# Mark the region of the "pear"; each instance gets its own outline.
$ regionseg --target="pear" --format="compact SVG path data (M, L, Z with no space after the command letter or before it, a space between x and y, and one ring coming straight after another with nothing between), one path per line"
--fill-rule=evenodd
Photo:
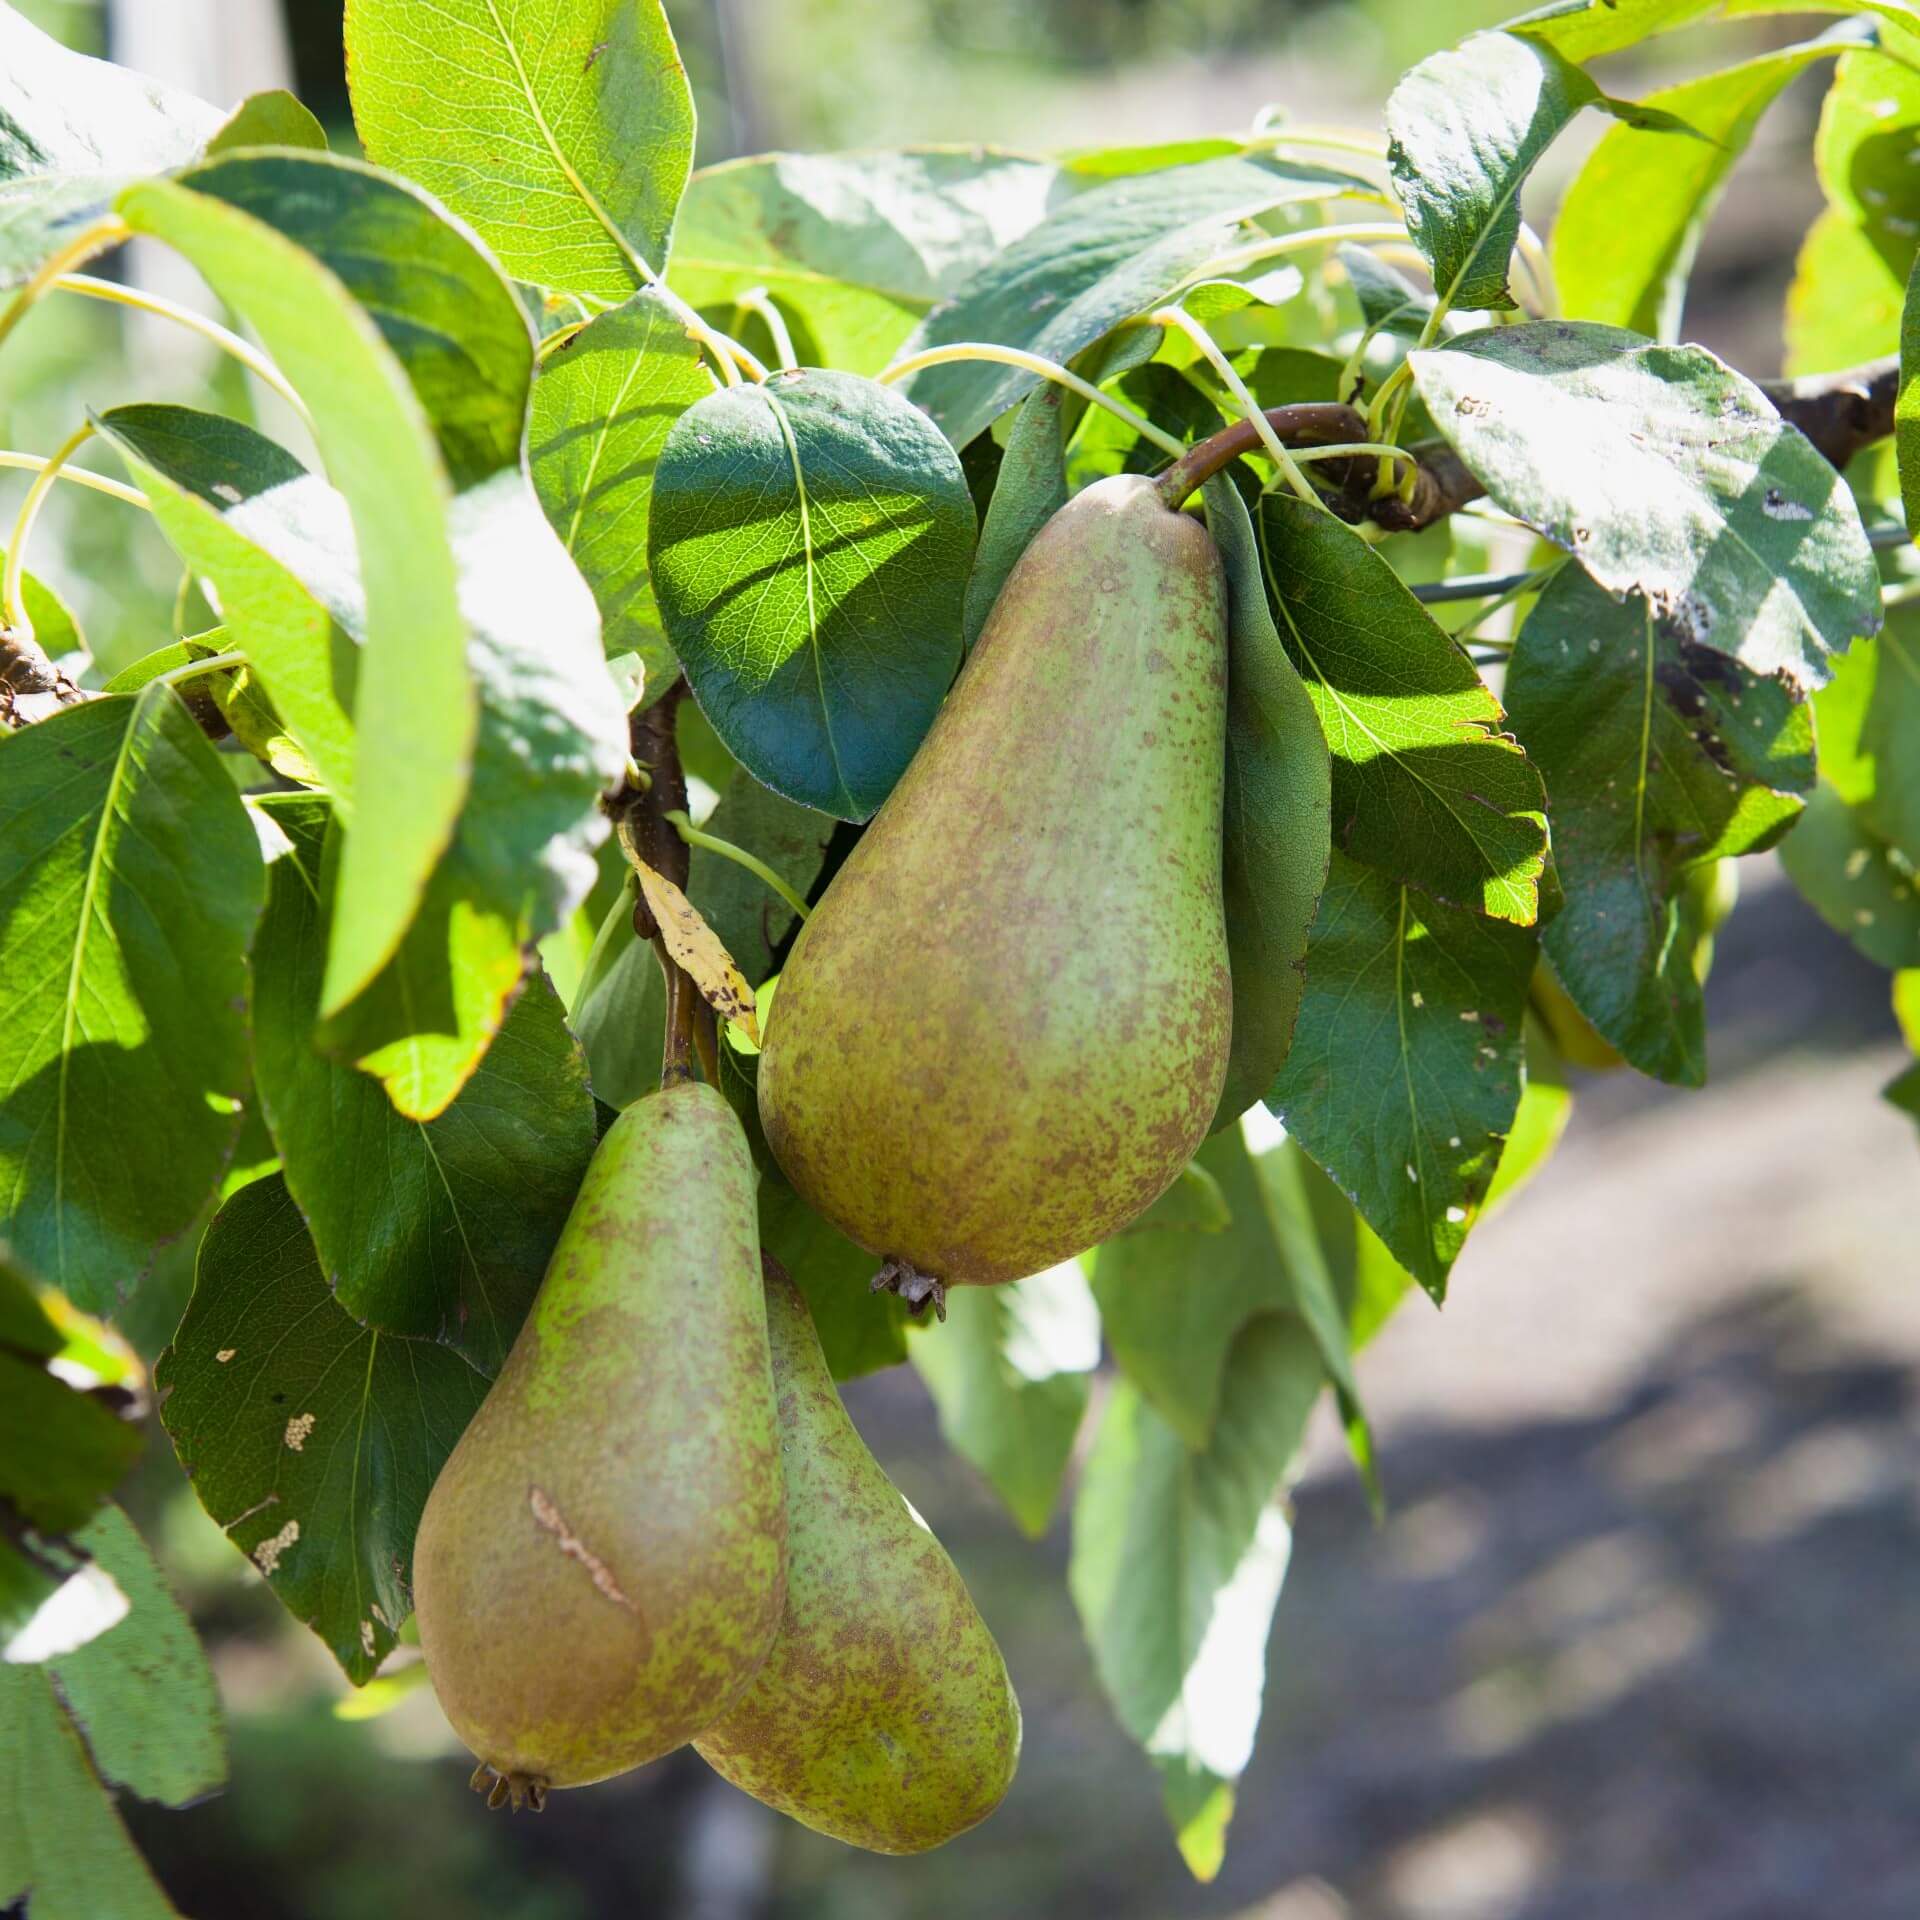
M415 1542L414 1595L425 1662L450 1722L496 1780L493 1797L540 1803L547 1788L587 1784L640 1765L684 1744L742 1695L765 1660L783 1612L786 1519L757 1237L754 1165L739 1121L718 1091L687 1081L645 1098L621 1113L597 1148L530 1312L501 1373L432 1489Z
M917 1307L955 1283L996 1283L1032 1274L1101 1241L1139 1215L1174 1181L1206 1137L1226 1073L1232 1010L1220 877L1226 690L1226 593L1221 559L1198 521L1168 508L1150 478L1124 474L1094 483L1051 517L1012 571L971 657L917 754L797 938L772 1003L758 1080L765 1139L807 1203L885 1263L880 1277Z
M806 1305L784 1272L768 1260L767 1303L788 1507L789 1566L784 1617L772 1653L743 1700L695 1739L695 1748L730 1782L809 1827L873 1852L907 1855L933 1848L985 1819L1003 1799L1017 1766L1021 1716L1000 1652L947 1553L888 1479L852 1425L839 1399Z

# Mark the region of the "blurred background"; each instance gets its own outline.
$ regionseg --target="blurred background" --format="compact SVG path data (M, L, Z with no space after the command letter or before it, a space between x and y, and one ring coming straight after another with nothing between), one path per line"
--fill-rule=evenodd
M413 1920L898 1920L1014 1915L1291 1920L1913 1920L1920 1893L1920 1141L1877 1091L1903 1063L1880 974L1824 929L1765 860L1750 860L1709 988L1713 1085L1689 1096L1622 1076L1580 1079L1569 1135L1543 1175L1468 1245L1445 1316L1411 1302L1361 1363L1391 1508L1375 1526L1331 1427L1318 1436L1298 1492L1295 1555L1270 1646L1267 1710L1219 1881L1194 1887L1164 1830L1156 1783L1100 1697L1065 1588L1065 1523L1033 1547L938 1440L927 1396L907 1368L853 1385L848 1404L884 1463L952 1550L1004 1646L1027 1716L1025 1762L1010 1800L987 1826L920 1862L863 1857L766 1814L684 1755L521 1820L485 1816L429 1693L397 1686L357 1699L196 1507L158 1430L129 1496L211 1646L232 1725L233 1785L187 1814L126 1811L178 1907L201 1920L353 1920L401 1909ZM702 161L758 149L980 140L1036 148L1237 130L1265 105L1374 128L1393 76L1422 55L1512 10L1497 0L680 0L670 8L699 93ZM221 101L289 79L350 148L337 0L12 0L43 27ZM1771 114L1705 245L1688 330L1756 376L1779 367L1781 302L1798 239L1820 203L1807 154L1819 93L1796 88ZM220 404L219 369L92 302L46 303L0 362L0 445L48 450L89 406L162 398ZM167 634L178 570L139 518L70 488L49 507L34 560L71 598L110 671ZM1665 39L1605 77L1620 93L1661 84L1806 26L1770 21ZM176 1259L135 1308L136 1338L164 1341L191 1277ZM1583 149L1576 135L1534 183L1544 208Z

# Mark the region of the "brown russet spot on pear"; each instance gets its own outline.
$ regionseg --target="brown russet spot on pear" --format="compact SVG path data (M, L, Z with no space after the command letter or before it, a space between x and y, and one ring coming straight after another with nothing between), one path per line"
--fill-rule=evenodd
M796 939L771 1009L759 1073L760 1114L771 1151L806 1201L879 1259L915 1305L953 1284L1011 1281L1077 1254L1132 1221L1172 1183L1206 1136L1225 1077L1232 1007L1220 881L1227 672L1226 591L1220 558L1198 521L1167 508L1152 480L1125 474L1094 483L1052 516L1013 570L969 662L915 758Z
M696 1749L727 1779L779 1811L850 1844L888 1854L913 1854L941 1844L985 1819L1005 1796L1017 1765L1021 1730L1019 1709L1001 1655L950 1558L882 1471L843 1409L805 1303L783 1271L767 1262L767 1307L788 1507L788 1578L782 1627L760 1675L732 1711L695 1738Z
M583 1785L640 1765L682 1745L738 1699L765 1660L783 1612L786 1518L757 1237L754 1166L738 1120L719 1092L686 1081L623 1111L597 1149L529 1316L494 1386L439 1477L422 1518L414 1555L415 1600L427 1666L448 1719L496 1780L494 1804L538 1805L546 1788Z

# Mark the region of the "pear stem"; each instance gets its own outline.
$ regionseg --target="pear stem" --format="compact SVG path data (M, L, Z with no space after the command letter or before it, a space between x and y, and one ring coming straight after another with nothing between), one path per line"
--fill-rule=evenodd
M674 731L678 707L688 690L685 679L678 679L631 724L630 749L638 770L644 770L644 783L628 780L610 805L621 845L631 865L648 867L684 890L688 881L689 850L670 816L686 814L688 796ZM670 953L643 899L636 898L634 913L635 935L652 943L662 970L667 1002L661 1083L665 1087L691 1077L695 1055L708 1084L718 1084L717 1031L711 1009Z
M1202 485L1246 453L1265 448L1266 437L1252 419L1242 419L1190 447L1160 475L1157 484L1168 507L1177 510ZM1366 422L1356 409L1337 402L1295 403L1266 410L1260 418L1282 444L1337 444L1366 439Z

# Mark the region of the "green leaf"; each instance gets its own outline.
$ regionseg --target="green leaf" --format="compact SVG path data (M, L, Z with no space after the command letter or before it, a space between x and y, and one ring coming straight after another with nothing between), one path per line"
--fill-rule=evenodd
M87 651L86 642L75 617L63 599L30 571L22 570L22 600L35 643L53 660ZM0 564L4 564L5 550L0 546Z
M207 158L232 150L262 147L302 149L325 152L329 143L320 121L289 90L268 88L249 95L231 112L205 145L204 153Z
M964 639L969 652L978 639L1003 586L1032 539L1069 497L1065 454L1063 389L1049 383L1028 396L1016 414L966 584L964 608Z
M64 1338L41 1305L35 1288L4 1254L0 1252L0 1347L34 1360L43 1360L60 1352Z
M647 537L655 465L676 417L714 389L686 328L659 293L646 291L597 318L548 358L534 389L529 430L529 456L534 484L547 519L585 577L601 612L606 653L638 653L644 670L643 704L664 691L678 671L663 632L647 567Z
M1182 370L1164 362L1151 362L1106 376L1107 387L1163 431L1189 443L1203 439L1224 425L1218 408ZM1070 491L1077 491L1097 479L1121 472L1154 473L1167 464L1167 454L1153 440L1104 409L1088 406L1071 440L1067 468ZM1133 329L1121 339L1147 330Z
M413 0L350 0L344 27L356 128L371 159L417 180L475 228L517 278L571 293L618 302L665 266L675 211L689 176L694 134L693 97L659 0L573 0L563 8L524 0L440 0L426 21Z
M0 1663L0 1721L9 1732L0 1746L0 1900L30 1899L37 1920L180 1920L127 1835L92 1768L82 1738L56 1698L49 1678L37 1667Z
M348 1003L390 959L453 832L466 792L478 715L447 522L450 483L439 445L405 370L370 315L324 264L265 220L177 181L149 181L122 194L119 209L133 228L171 243L195 265L220 297L251 323L312 412L317 440L331 478L349 503L366 595L365 682L381 687L381 698L358 716L354 792L380 794L381 828L349 844L323 1005L329 1013ZM242 157L219 161L213 170L230 185L236 168L296 169L317 196L339 191L347 171L338 160Z
M230 1199L207 1230L188 1312L155 1371L163 1421L203 1507L263 1574L281 1602L320 1637L353 1682L365 1683L389 1652L411 1607L410 1570L415 1531L434 1479L486 1393L487 1380L453 1352L360 1326L331 1294L300 1211L278 1175L253 1183Z
M1619 329L1557 323L1493 328L1409 357L1417 384L1437 426L1499 504L1570 552L1616 599L1639 588L1662 620L1763 675L1783 670L1804 683L1826 678L1826 656L1880 625L1878 575L1855 502L1844 481L1753 384L1700 348L1655 346Z
M86 1742L95 1772L107 1783L171 1807L184 1807L216 1790L227 1778L227 1759L216 1683L194 1630L135 1528L118 1507L109 1506L76 1536L76 1542L117 1585L130 1603L126 1617L100 1636L48 1663L64 1709Z
M1335 253L1349 280L1367 333L1389 333L1417 339L1434 307L1434 298L1366 247L1342 244Z
M1900 341L1904 282L1891 270L1862 228L1837 209L1829 208L1816 219L1801 246L1787 296L1784 320L1786 374L1794 377L1860 365L1894 350Z
M1682 877L1721 858L1769 846L1790 826L1813 779L1813 727L1804 695L1785 677L1761 677L1670 629L1638 595L1617 603L1575 565L1562 568L1529 613L1510 661L1506 689L1513 726L1546 779L1564 907L1543 929L1544 947L1565 990L1598 1032L1644 1074L1683 1085L1701 1086L1706 1078L1705 1011L1693 958L1703 927Z
M266 891L256 835L226 768L169 687L157 683L136 694L100 696L0 740L0 976L6 980L10 1015L0 1027L0 1237L28 1267L89 1311L110 1312L145 1270L158 1248L187 1227L217 1186L236 1136L246 1084L246 954Z
M1536 39L1496 32L1473 35L1458 47L1431 55L1399 80L1387 102L1388 164L1410 234L1428 262L1442 309L1510 309L1515 305L1506 279L1521 221L1521 187L1546 149L1584 107L1595 106L1633 125L1673 127L1671 117L1611 99L1580 69Z
M933 1398L946 1442L983 1475L1026 1535L1037 1539L1046 1532L1090 1394L1090 1377L1100 1358L1100 1320L1078 1264L1068 1263L1027 1279L993 1287L954 1287L947 1295L945 1320L927 1327L908 1341L909 1356Z
M1865 826L1913 860L1920 861L1920 609L1909 604L1892 607L1880 636L1857 644L1839 664L1833 681L1816 696L1821 772L1861 814Z
M1791 880L1824 921L1876 964L1895 970L1920 967L1920 881L1914 861L1874 832L1828 780L1822 779L1808 799L1804 813L1781 845L1780 858Z
M1259 1314L1302 1308L1296 1276L1279 1240L1258 1167L1237 1126L1213 1134L1193 1165L1216 1184L1229 1218L1223 1232L1134 1232L1108 1240L1092 1255L1092 1285L1109 1345L1123 1373L1185 1445L1199 1452L1208 1446L1218 1416L1228 1355L1240 1331Z
M562 923L596 883L595 850L607 833L597 802L626 765L627 729L622 702L601 651L596 609L518 469L508 469L457 497L448 516L481 711L470 790L453 841L393 959L362 994L323 1027L323 1041L381 1080L403 1115L429 1121L445 1110L477 1068L523 975L525 949Z
M141 1449L141 1431L101 1401L75 1389L36 1360L0 1348L0 1499L8 1502L30 1526L48 1537L70 1533L84 1527L105 1495L121 1479Z
M1262 498L1259 531L1269 601L1290 658L1304 681L1332 755L1333 840L1338 849L1447 902L1525 925L1534 918L1547 841L1540 776L1502 728L1502 709L1464 655L1393 572L1385 558L1338 519L1285 495L1271 492Z
M974 540L973 506L955 452L897 392L846 374L805 370L716 393L679 416L655 473L649 560L666 630L704 712L733 755L763 782L793 800L851 820L867 819L886 797L930 723L962 659L961 603Z
M343 500L276 443L239 422L177 406L134 405L95 416L100 433L124 458L170 544L206 585L223 615L233 646L245 653L292 737L348 817L352 809L354 766L353 706L358 649L339 621L360 600L351 526Z
M533 335L519 297L496 263L419 190L353 160L328 155L256 153L220 158L184 173L181 184L261 221L327 268L375 327L403 370L435 436L452 486L462 491L518 463L533 368ZM336 456L323 431L320 444L331 469ZM298 378L295 385L314 407L320 402ZM352 497L346 478L336 470L336 483Z
M1895 438L1903 511L1909 531L1920 539L1920 290L1920 260L1916 260L1905 291L1900 331L1900 386L1896 403Z
M1251 520L1231 478L1222 474L1206 484L1207 522L1226 569L1229 613L1227 749L1224 795L1223 894L1234 997L1231 1053L1215 1126L1237 1116L1264 1094L1286 1057L1304 988L1303 962L1315 906L1326 876L1331 834L1331 762L1315 706L1276 631Z
M0 290L19 285L76 234L106 211L128 179L183 165L222 124L218 110L192 96L121 67L72 52L7 5L0 8Z
M1308 946L1306 994L1288 1061L1266 1100L1288 1131L1353 1201L1393 1255L1437 1299L1444 1296L1448 1272L1483 1204L1520 1099L1522 1020L1537 944L1531 931L1436 904L1336 853Z
M1676 29L1719 10L1724 0L1550 0L1507 23L1508 28L1551 46L1568 60L1579 63L1630 47L1649 37Z
M804 1204L782 1177L764 1173L758 1196L762 1248L782 1264L805 1297L834 1379L847 1380L895 1365L908 1358L907 1309L896 1294L874 1295L870 1285L879 1263Z
M1099 185L1068 202L974 273L916 331L904 351L980 340L1014 346L1065 362L1128 318L1148 311L1230 246L1240 223L1286 206L1338 197L1356 187L1350 176L1272 156L1235 155ZM931 416L956 447L963 447L1039 382L1035 374L993 363L974 362L927 368L902 383L902 389Z
M1250 1758L1263 1690L1266 1642L1290 1550L1290 1527L1275 1496L1324 1379L1318 1348L1304 1323L1293 1315L1268 1313L1252 1321L1233 1343L1213 1439L1205 1451L1191 1451L1125 1378L1115 1384L1084 1471L1074 1509L1069 1584L1101 1682L1127 1732L1142 1745L1162 1775L1170 1816L1191 1871L1207 1879L1220 1865L1235 1783Z
M736 160L695 171L682 204L670 278L672 287L697 307L721 311L742 292L762 288L777 301L805 362L870 376L880 371L930 309L1039 222L1070 185L1053 161L975 147L829 154L776 154Z
M1556 214L1550 254L1564 312L1570 317L1625 327L1669 342L1679 338L1683 301L1699 242L1729 174L1749 144L1760 119L1785 88L1813 63L1843 53L1847 40L1828 38L1779 49L1647 96L1646 104L1670 113L1698 134L1616 125L1605 134L1569 187Z
M445 1340L490 1375L502 1361L536 1289L594 1144L594 1115L582 1059L543 975L530 977L476 1073L447 1111L425 1125L397 1114L376 1082L319 1054L311 1043L326 941L325 803L315 796L269 799L263 807L291 844L271 868L270 900L255 946L255 1073L260 1096L293 1195L311 1227L324 1272L346 1310L362 1323L400 1334Z
M1218 1180L1196 1160L1183 1169L1177 1180L1147 1210L1118 1231L1114 1238L1167 1231L1218 1234L1231 1225L1231 1214Z

